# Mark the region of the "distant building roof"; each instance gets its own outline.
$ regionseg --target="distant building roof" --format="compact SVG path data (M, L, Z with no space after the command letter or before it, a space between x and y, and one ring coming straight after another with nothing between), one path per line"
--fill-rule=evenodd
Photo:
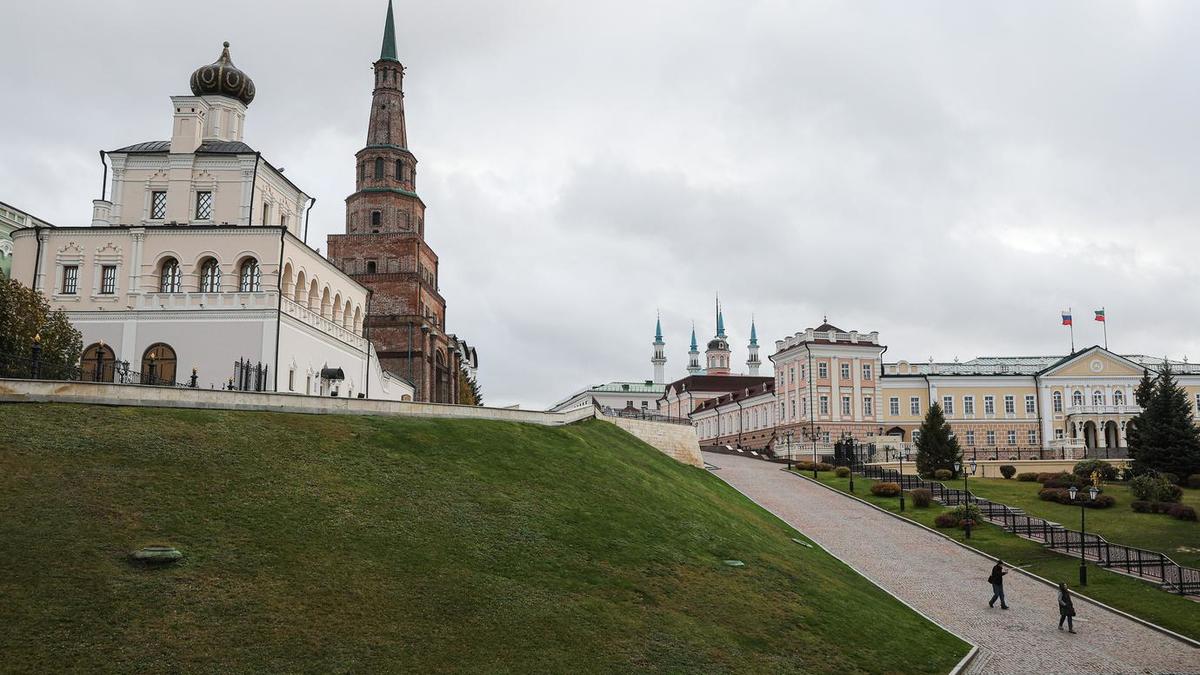
M768 381L746 388L740 389L700 403L695 408L693 412L697 412L710 409L717 408L723 405L774 392L774 379L768 379Z
M884 376L924 375L1036 375L1096 347L1088 347L1067 355L1003 356L986 356L974 358L963 362L909 362L901 361L884 364ZM1165 358L1140 355L1117 355L1147 369L1156 370L1162 366ZM1193 364L1182 361L1166 359L1175 373L1200 374L1200 364ZM908 372L901 372L900 364L908 365Z
M664 396L671 391L694 391L711 393L720 392L730 392L754 387L769 382L773 382L774 377L768 376L714 375L690 375L665 386Z
M253 154L257 152L247 144L241 141L205 141L196 149L195 153L220 154ZM137 143L111 151L115 153L146 154L170 152L170 140L165 141L149 141Z

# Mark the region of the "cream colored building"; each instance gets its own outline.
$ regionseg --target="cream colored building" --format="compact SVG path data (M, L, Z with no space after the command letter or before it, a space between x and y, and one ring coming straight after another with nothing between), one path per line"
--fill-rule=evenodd
M171 139L143 142L105 153L112 172L109 193L94 201L92 225L86 227L28 228L13 232L14 278L45 293L53 307L63 308L84 337L84 374L109 381L122 377L121 362L148 383L185 383L195 367L200 387L227 387L239 361L256 365L253 383L237 378L235 386L312 395L361 396L399 400L411 399L411 385L384 373L362 327L369 305L368 291L303 242L303 212L311 198L243 140L247 108L255 95L253 82L231 62L227 43L218 61L198 69L191 77L192 96L171 96Z

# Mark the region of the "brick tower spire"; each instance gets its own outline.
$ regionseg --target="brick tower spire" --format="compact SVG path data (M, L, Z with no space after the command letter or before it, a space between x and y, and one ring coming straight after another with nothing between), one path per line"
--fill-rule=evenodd
M356 191L346 199L346 234L328 237L329 259L372 292L366 324L367 335L377 350L382 369L414 383L417 401L457 403L458 357L445 330L445 301L438 289L438 257L424 240L425 205L416 192L416 157L408 150L403 87L405 68L397 58L393 9L389 0L380 57L374 64L374 85L365 146L356 155Z

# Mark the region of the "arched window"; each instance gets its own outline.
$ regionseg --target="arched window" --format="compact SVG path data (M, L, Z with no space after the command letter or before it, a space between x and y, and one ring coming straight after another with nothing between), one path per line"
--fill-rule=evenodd
M241 265L240 273L239 290L242 292L259 292L261 288L261 271L260 266L257 260L253 258L247 258Z
M1093 405L1097 405L1097 406L1105 404L1105 393L1101 390L1096 390L1093 394Z
M221 275L220 267L216 259L208 258L201 264L200 275L200 292L205 293L220 293Z
M164 343L155 343L145 350L143 355L141 367L141 384L153 384L174 385L176 374L176 353L170 346Z
M181 277L180 268L178 262L175 258L166 258L162 263L160 274L160 292L165 293L178 293L181 289Z
M1082 406L1084 403L1084 398L1082 393L1078 390L1073 393L1072 398L1072 406Z
M1113 403L1116 405L1124 405L1125 401L1124 394L1122 390L1115 390L1113 397Z
M370 274L376 273L376 261L366 261L366 272Z
M403 177L403 164L402 160L397 159L395 162L395 178L398 182L402 181Z
M374 178L379 180L384 178L384 162L383 158L376 158L374 168Z
M80 364L81 372L80 381L114 382L114 374L115 354L109 346L100 342L91 345L82 353Z
M1061 392L1055 391L1052 396L1053 406L1053 412L1062 412L1063 406L1063 397Z
M381 212L376 210L371 212L371 225L376 227L381 225Z
M293 301L303 305L305 300L307 291L306 284L306 279L305 272L302 270L298 273L294 293Z

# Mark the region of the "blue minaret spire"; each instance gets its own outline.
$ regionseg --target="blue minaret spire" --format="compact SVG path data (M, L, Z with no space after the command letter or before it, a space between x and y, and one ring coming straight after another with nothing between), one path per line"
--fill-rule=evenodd
M688 353L689 357L687 371L689 375L697 375L702 373L703 369L700 364L699 359L700 353L698 347L694 322L692 324L690 349Z
M754 376L758 376L761 363L759 356L759 348L755 323L752 315L752 321L749 344L748 345L748 359L746 363L748 368L749 375Z
M659 315L656 320L656 328L655 337L656 341L662 341L661 316Z
M716 300L716 337L724 338L726 336L724 327L723 316L719 299L719 293Z
M750 346L757 346L758 344L756 332L756 328L755 323L752 316L752 323L750 335Z
M663 339L661 325L661 315L659 314L656 319L655 341L652 343L653 349L653 355L651 361L654 373L654 383L659 384L663 384L665 380L665 365L667 361L664 349L665 343Z

